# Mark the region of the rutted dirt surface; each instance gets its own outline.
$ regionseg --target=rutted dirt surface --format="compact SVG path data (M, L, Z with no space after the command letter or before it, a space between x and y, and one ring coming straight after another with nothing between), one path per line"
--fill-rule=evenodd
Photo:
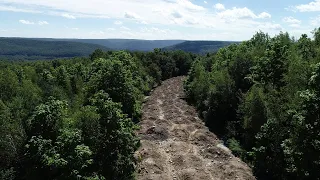
M183 86L183 77L176 77L163 82L162 85L155 89L148 98L143 108L143 116L140 124L141 128L138 133L141 139L142 145L135 155L139 162L137 166L138 172L137 179L142 180L204 180L208 179L215 180L223 179L242 180L251 180L255 179L250 168L242 161L231 154L231 153L214 134L209 131L202 121L197 116L196 110L182 99L184 97Z

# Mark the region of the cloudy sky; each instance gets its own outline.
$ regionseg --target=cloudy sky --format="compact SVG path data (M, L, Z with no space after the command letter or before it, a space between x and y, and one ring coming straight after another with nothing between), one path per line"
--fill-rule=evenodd
M303 33L310 35L313 29L320 26L320 0L211 0L92 0L0 0L0 37L40 37L63 38L131 38L138 39L176 39L199 40L244 40L248 39L256 32L260 30L267 32L272 35L281 31L287 31L293 36L299 37Z

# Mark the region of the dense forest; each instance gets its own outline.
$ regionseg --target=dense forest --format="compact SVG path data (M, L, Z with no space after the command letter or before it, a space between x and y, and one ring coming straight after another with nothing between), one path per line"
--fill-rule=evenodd
M136 123L141 119L141 107L144 96L148 94L152 88L163 80L173 76L186 75L195 56L179 51L167 53L157 49L153 52L145 53L130 53L123 51L105 52L97 49L89 58L77 58L66 60L40 61L30 62L0 62L0 179L121 179L125 180L134 178L135 171L133 154L139 146L139 140L134 132L138 127Z
M253 167L255 175L258 179L320 179L320 173L320 71L320 28L313 31L313 39L304 34L298 39L291 38L288 33L281 33L273 38L267 34L260 32L254 35L250 40L221 49L214 55L209 55L205 57L199 57L193 63L188 77L185 83L185 88L189 101L195 105L209 128L223 139L231 150Z
M196 53L194 54L199 54L203 55L207 53L214 53L218 51L219 49L230 45L235 43L239 43L240 42L226 41L186 41L184 42L170 46L163 48L165 50L172 51L177 50L181 50L187 52Z
M86 57L90 55L94 50L99 49L108 50L108 48L100 45L84 43L77 42L57 41L47 41L37 40L25 38L0 38L0 59L10 60L14 61L15 60L41 60L63 58L82 57Z
M139 128L138 123L141 117L141 109L144 97L163 80L176 76L187 75L184 86L187 100L195 106L208 127L224 141L234 154L240 157L252 167L257 179L319 179L320 173L320 28L313 31L313 39L304 34L297 41L285 32L273 37L260 31L249 40L220 49L216 54L197 55L181 51L165 51L157 48L152 52L137 52L96 50L88 57L59 60L24 62L0 61L0 179L12 180L17 179L116 179L135 179L135 160L133 155L139 146L139 140L134 132Z
M157 48L163 48L165 47L174 45L185 42L184 40L150 40L130 39L52 39L43 38L38 40L53 41L67 41L74 42L87 43L99 45L104 46L113 50L119 50L138 51L142 51L146 52L148 51L152 51Z
M87 57L97 49L101 49L105 51L110 50L119 50L134 51L151 52L155 49L161 49L165 51L174 51L181 50L187 52L201 54L212 53L216 52L221 48L236 42L222 41L194 41L172 40L146 40L124 39L62 39L40 38L0 38L0 60L20 61L31 60L29 61L38 60L42 60L65 59L77 57Z

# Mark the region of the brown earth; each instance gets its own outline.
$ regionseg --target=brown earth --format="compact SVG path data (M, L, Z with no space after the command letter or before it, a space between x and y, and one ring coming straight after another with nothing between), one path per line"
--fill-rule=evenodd
M161 86L157 87L146 100L143 109L143 116L140 124L142 128L138 131L142 145L135 155L138 161L137 168L137 180L204 180L208 179L213 180L228 179L237 180L253 180L255 179L250 168L238 158L233 155L229 149L222 145L222 141L218 140L215 134L211 133L201 120L198 118L196 110L183 99L184 95L183 88L183 77L176 77L163 82Z

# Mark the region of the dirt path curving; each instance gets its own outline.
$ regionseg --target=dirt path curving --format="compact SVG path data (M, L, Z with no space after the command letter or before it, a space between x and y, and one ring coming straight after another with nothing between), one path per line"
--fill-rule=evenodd
M187 104L182 98L184 95L182 84L183 84L183 77L176 77L163 82L162 85L155 89L144 105L143 110L143 116L140 124L142 128L137 132L141 138L142 145L135 155L139 162L137 166L138 171L137 180L217 180L228 179L251 180L255 179L250 168L239 159L232 155L230 151L222 145L220 140L212 133L208 129L198 117L195 109Z

